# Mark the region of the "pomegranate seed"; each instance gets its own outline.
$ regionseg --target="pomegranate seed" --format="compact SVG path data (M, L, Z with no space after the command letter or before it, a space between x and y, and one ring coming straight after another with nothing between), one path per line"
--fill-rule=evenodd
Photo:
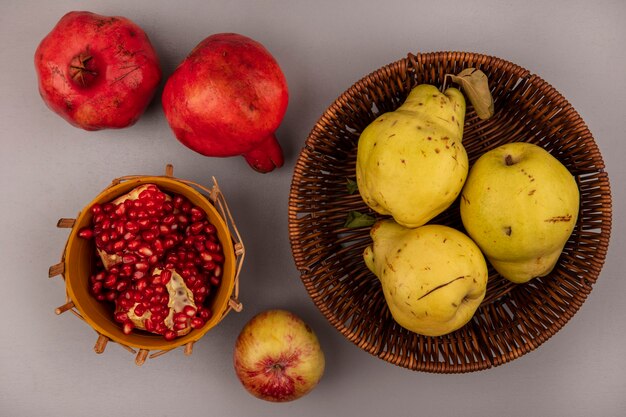
M128 310L133 307L134 303L134 301L133 300L129 300L125 298L118 298L117 302L119 307L120 307L124 310Z
M139 216L142 212L139 212L138 215L138 219L136 223L137 223L138 227L142 229L147 229L150 225L150 220L146 218L142 218ZM144 212L143 212L146 215L148 214Z
M125 249L126 245L126 241L124 240L117 240L113 245L113 249L116 253L120 253Z
M102 281L97 281L92 284L91 289L92 294L97 295L101 293L102 293L103 288L103 284Z
M159 227L159 234L163 236L167 236L171 231L169 227L168 226L164 224L160 224Z
M156 276L154 280L153 279L154 291L156 295L159 295L167 293L167 290L165 286L161 284L160 277L161 276ZM158 283L155 283L155 282L158 278Z
M164 213L171 213L174 209L172 202L166 201L162 204L162 209Z
M155 330L155 326L152 320L148 318L143 321L145 329L149 332L153 332Z
M176 218L174 215L169 215L164 217L161 219L161 223L164 225L170 226L171 225L175 222Z
M158 316L159 315L165 310L164 306L158 303L151 303L149 309L152 315Z
M103 271L101 271L94 275L94 279L97 281L102 281L106 277L106 273Z
M151 242L155 240L158 234L151 230L147 230L141 233L141 235L143 240L147 242Z
M213 272L215 277L219 278L220 276L221 278L222 270L222 269L220 265L216 265L216 267Z
M146 307L149 306L149 302L146 298L145 293L138 291L136 291L134 295L134 300L136 303L140 303L146 306Z
M214 225L209 223L205 227L205 233L212 235L216 234L217 230L215 226Z
M189 213L192 207L191 203L188 201L183 201L183 202L180 207L180 210L184 213Z
M138 197L140 200L144 200L153 198L154 194L154 190L153 190L147 188L141 192L138 196Z
M206 240L204 244L206 249L210 252L217 252L219 249L218 245L216 243L209 240Z
M154 250L159 254L162 254L164 251L164 245L162 241L158 239L155 239L152 245Z
M176 240L173 238L169 237L165 239L163 243L165 249L169 249L173 248L176 244Z
M129 282L126 280L120 280L116 282L115 289L119 292L123 291L127 289L129 285Z
M202 317L193 317L190 322L191 327L194 329L198 329L204 326L205 322Z
M133 271L133 266L130 264L125 264L121 267L119 275L125 277L129 277L132 275Z
M211 271L215 269L216 268L216 264L214 262L210 261L202 264L202 268L207 271Z
M112 302L116 300L118 296L118 294L115 290L111 290L105 294L105 299L108 301Z
M148 280L145 278L140 278L142 279L138 279L135 283L135 287L137 291L142 292L147 288L148 284Z
M149 270L149 266L148 263L144 262L138 262L135 264L135 268L138 272L139 271L145 272Z
M221 280L220 279L218 276L213 275L210 279L210 283L211 285L216 287L219 286Z
M185 316L189 317L193 317L195 316L197 311L194 307L190 305L186 305L183 309L182 312Z
M92 229L87 227L80 229L78 233L78 236L84 239L89 239L93 238L94 233Z
M173 316L173 321L176 323L184 323L186 324L189 318L188 316L181 312L178 313L175 313Z
M125 223L125 227L127 231L132 233L136 233L139 231L139 227L137 223L130 221L129 221Z
M107 203L102 206L102 211L105 213L110 213L114 211L115 209L115 205L112 203Z
M117 276L113 274L108 274L104 280L103 283L104 287L109 288L113 288L115 285L117 281Z
M130 334L134 328L134 324L130 321L126 321L123 325L123 330L124 334Z
M124 254L122 258L122 262L125 264L134 264L138 261L138 257L136 255L130 254Z
M204 223L200 222L194 222L196 223L192 223L189 227L190 232L194 235L196 235L202 232L202 231L205 227Z
M97 213L99 214L95 214L93 218L93 222L97 224L100 223L106 218L104 213Z
M169 270L163 270L160 275L163 285L166 285L172 277L172 272Z
M185 200L185 198L184 197L180 195L175 195L172 201L175 208L180 208L180 207L183 203Z
M194 296L199 295L206 295L208 292L208 290L206 286L199 286L199 287L192 289Z
M114 212L116 216L121 217L125 214L126 209L126 205L122 204L119 204L116 208Z
M142 278L146 275L144 271L136 270L135 269L132 276L134 280L137 280Z
M136 304L134 308L134 313L138 316L140 317L144 315L147 310L147 309L144 305L140 304Z
M114 319L118 322L122 323L126 321L128 321L128 315L126 312L120 311L114 313Z
M173 330L168 329L163 333L163 337L168 341L172 341L173 340L177 337L177 333Z
M198 313L199 317L200 317L206 321L209 320L212 315L212 313L210 309L204 307L200 307L198 311Z
M91 213L94 215L98 214L102 212L102 205L98 203L96 203L92 205L90 209Z
M200 207L195 206L191 208L190 212L191 220L195 222L197 222L203 219L204 219L205 215L204 211L199 208Z
M187 318L185 318L185 322L178 322L174 323L173 328L174 326L174 330L180 331L185 329L188 327Z
M141 240L133 240L127 244L128 251L129 250L134 251L138 249L143 243L142 244Z
M155 333L162 334L163 334L168 330L169 330L162 321L158 321L160 322L156 322L155 329Z
M153 251L147 246L143 246L139 248L136 251L138 254L144 257L150 257L153 255Z

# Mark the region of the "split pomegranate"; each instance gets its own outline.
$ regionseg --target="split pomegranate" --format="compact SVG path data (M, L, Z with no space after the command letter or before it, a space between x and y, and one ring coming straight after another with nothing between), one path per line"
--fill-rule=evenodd
M124 333L128 334L138 329L162 335L168 341L202 327L212 315L209 305L210 298L221 282L224 258L224 251L217 235L217 230L200 207L194 205L182 195L165 193L152 183L137 188L109 203L93 205L90 209L93 216L91 225L78 231L78 237L94 240L96 251L95 268L89 280L90 292L98 301L113 303L113 317L120 325Z

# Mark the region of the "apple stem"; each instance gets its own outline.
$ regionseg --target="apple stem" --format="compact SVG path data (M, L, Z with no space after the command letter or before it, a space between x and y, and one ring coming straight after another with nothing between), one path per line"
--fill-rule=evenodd
M93 57L86 53L79 53L78 55L74 56L70 62L69 69L69 73L73 81L82 87L86 87L92 84L98 74L95 68Z
M515 161L514 163L513 157L509 154L505 156L505 164L508 166L514 165Z

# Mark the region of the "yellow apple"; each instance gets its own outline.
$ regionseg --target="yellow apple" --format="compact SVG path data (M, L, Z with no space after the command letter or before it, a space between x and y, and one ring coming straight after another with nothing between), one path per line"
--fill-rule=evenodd
M545 276L551 272L576 224L579 208L579 190L575 179L563 164L544 149L534 144L518 142L503 145L483 154L471 168L465 185L461 194L460 211L463 223L470 237L476 242L495 269L504 277L515 283L524 283L535 277Z

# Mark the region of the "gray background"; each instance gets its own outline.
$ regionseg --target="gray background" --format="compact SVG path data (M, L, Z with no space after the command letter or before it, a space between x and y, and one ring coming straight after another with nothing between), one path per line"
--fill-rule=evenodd
M626 4L623 0L525 1L304 1L284 0L268 1L18 1L2 0L0 7L0 120L1 156L0 241L2 300L0 307L0 416L173 416L326 415L553 416L617 416L626 414L625 258L624 185L625 128ZM368 72L411 53L445 50L473 51L498 56L517 63L547 80L571 102L590 128L604 156L612 185L614 206L613 234L605 267L587 302L564 328L534 352L495 369L464 375L438 375L408 371L373 357L343 338L313 305L301 283L291 255L287 227L288 194L294 163L309 131L327 106L342 92ZM113 343L102 356L92 353L96 333L69 313L56 317L53 309L64 302L64 286L61 278L47 279L47 268L58 261L69 231L54 228L59 217L72 217L114 178L129 174L160 174L168 161L175 165L175 175L209 185L211 176L218 177L247 246L247 256L241 280L244 312L230 315L197 344L191 358L177 350L137 368L132 355ZM135 126L124 130L88 133L72 127L45 107L37 91L32 55L38 43L66 11L82 10L129 17L146 30L159 54L166 77L201 39L216 32L237 32L260 40L278 59L290 84L290 106L278 134L286 155L286 166L265 176L250 170L242 158L219 159L202 157L179 144L169 131L158 98ZM317 332L327 356L326 374L317 389L297 402L279 405L262 402L247 394L236 379L231 362L233 342L246 320L267 308L287 308L302 316Z

